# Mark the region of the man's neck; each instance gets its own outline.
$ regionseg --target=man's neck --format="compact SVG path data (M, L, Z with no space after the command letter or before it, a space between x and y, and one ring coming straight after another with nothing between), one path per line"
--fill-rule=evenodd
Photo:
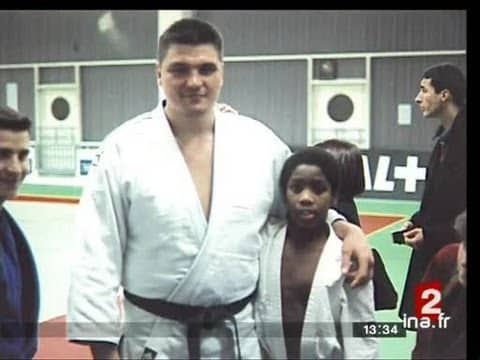
M439 118L441 122L441 125L444 127L445 131L449 130L453 124L460 110L459 107L453 104L450 104L450 105L446 107L444 111Z
M209 135L213 134L214 122L214 114L213 110L202 114L194 114L190 116L176 112L174 110L166 108L165 113L174 134L176 138L182 141L187 141L192 138L200 136Z

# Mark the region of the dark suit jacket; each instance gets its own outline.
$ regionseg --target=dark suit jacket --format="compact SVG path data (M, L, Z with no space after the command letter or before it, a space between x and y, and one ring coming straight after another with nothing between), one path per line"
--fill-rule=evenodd
M8 283L5 283L3 277L0 275L0 359L6 358L13 359L31 359L37 350L38 319L39 313L39 288L38 277L35 262L29 246L22 232L14 220L6 210L0 208L0 217L3 217L9 227L14 238L18 257L20 260L20 271L22 282L21 304L7 304L5 295L8 288ZM12 315L7 311L13 307L21 307L21 313L22 319L20 323L12 321ZM19 329L25 335L25 339L9 338L8 334L18 333ZM5 235L0 233L0 237Z
M412 216L411 220L415 226L423 227L424 243L421 249L412 251L409 267L405 284L399 315L402 319L404 312L409 316L414 316L414 288L420 282L428 264L439 249L445 245L456 241L455 233L453 228L454 220L466 207L466 112L464 108L458 114L444 142L442 152L442 144L438 140L435 146L428 166L426 183L419 211Z

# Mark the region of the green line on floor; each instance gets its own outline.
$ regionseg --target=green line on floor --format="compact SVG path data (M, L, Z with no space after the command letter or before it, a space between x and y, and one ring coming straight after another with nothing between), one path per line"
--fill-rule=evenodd
M51 185L29 184L23 184L18 191L20 195L56 196L75 197L81 197L82 187L78 186L71 186Z

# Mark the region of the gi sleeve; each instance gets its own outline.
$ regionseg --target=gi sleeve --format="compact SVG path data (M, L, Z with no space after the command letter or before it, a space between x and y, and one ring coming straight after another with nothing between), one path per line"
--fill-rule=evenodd
M71 280L68 297L67 320L67 336L70 341L102 341L118 344L121 335L120 308L118 298L119 287L121 283L123 254L125 247L127 232L127 203L122 192L121 181L121 172L120 151L114 143L105 143L102 147L100 157L97 162L93 164L81 197L76 220L75 243L75 249L72 256Z
M378 359L378 340L373 337L353 337L353 322L370 322L375 321L374 310L373 282L369 281L366 285L354 288L345 282L343 286L346 296L346 302L342 310L341 321L343 339L344 355L344 359Z
M283 165L287 158L291 155L291 150L285 145L283 143L281 149L275 157L272 165L273 185L273 202L270 211L269 215L278 218L286 218L286 209L283 200L279 183L281 171L282 171Z
M326 220L329 225L332 226L334 222L339 221L339 220L346 221L346 218L335 210L330 208L328 211Z

